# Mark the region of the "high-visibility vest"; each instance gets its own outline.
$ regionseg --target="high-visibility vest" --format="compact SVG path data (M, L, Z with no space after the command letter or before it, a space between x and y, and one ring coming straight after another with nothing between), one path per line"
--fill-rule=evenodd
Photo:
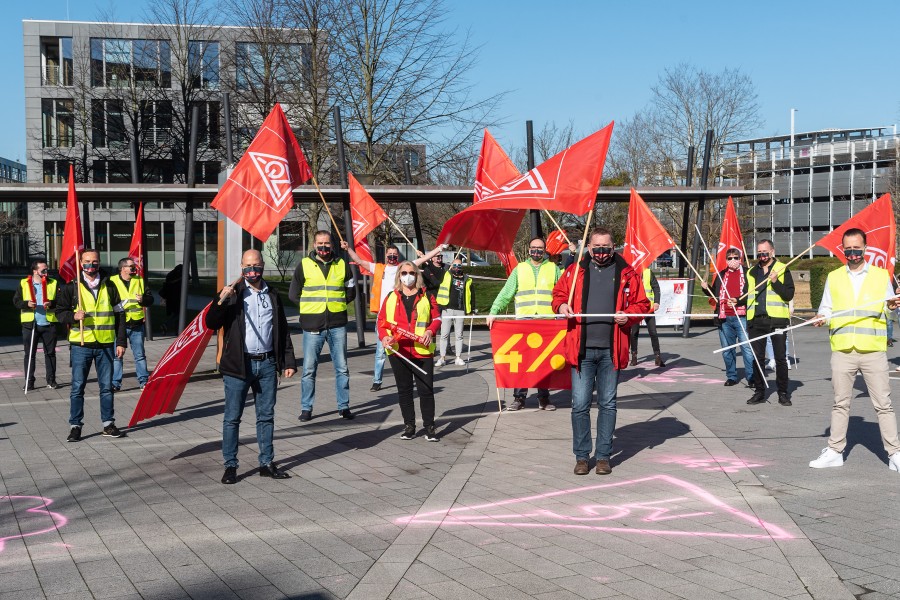
M766 282L763 288L765 295L766 311L770 318L789 319L790 315L789 304L785 301L772 289L771 283L766 277ZM757 299L757 295L760 291L756 289L758 283L753 276L752 271L748 270L747 276L749 291L747 305L747 319L750 320L754 319ZM776 260L772 267L778 274L777 280L783 284L786 269L784 264Z
M375 263L375 269L373 275L373 284L370 293L370 299L369 308L370 312L377 313L379 312L381 305L381 292L385 267L385 263Z
M887 270L870 265L857 295L855 293L846 267L841 267L829 273L826 284L831 295L833 312L837 312L854 307L859 307L851 312L831 318L829 323L831 351L847 352L854 350L861 352L885 352L887 348L887 326L883 304L890 281L890 275Z
M22 297L26 302L30 299L33 288L32 278L28 277L20 281ZM48 278L47 283L47 297L44 301L49 302L55 299L57 290L57 280ZM35 321L35 309L22 309L20 312L20 320L22 324ZM57 322L57 318L54 312L46 312L47 321L53 323Z
M299 314L322 314L327 310L334 313L347 311L345 280L346 269L343 259L334 259L329 267L327 280L316 261L308 257L304 257L301 262L304 276L304 283L299 302Z
M518 287L515 297L515 306L516 314L530 315L535 314L553 314L552 305L552 291L556 283L556 265L550 261L546 261L539 267L536 280L533 266L530 261L517 264L516 269Z
M124 282L119 275L114 275L110 279L118 290L121 302L127 299L138 301L142 298L144 291L144 286L143 279L138 276L132 276L130 282L130 287L126 288ZM133 302L128 304L125 309L126 323L143 320L144 316L144 308Z
M431 304L426 294L420 294L416 302L412 315L415 324L414 331L415 335L420 337L424 336L431 321ZM397 326L396 313L398 303L397 299L398 297L397 293L392 293L385 299L385 317L389 325ZM433 338L429 346L425 346L417 341L414 342L415 351L422 356L430 356L434 354L435 346ZM389 326L387 329L389 335L393 335Z
M645 268L642 272L642 279L645 293L651 304L652 305L655 301L653 290L651 283L651 273L649 268Z
M450 301L450 285L452 280L452 276L450 272L446 272L440 285L436 299L439 305L448 305ZM465 301L465 310L466 314L472 313L471 298L471 292L472 280L466 276L464 285Z
M113 344L116 340L114 309L110 299L107 286L101 282L96 299L90 290L82 289L80 293L82 310L86 313L84 320L75 322L69 333L69 343L77 344L82 341L81 332L82 326L84 330L84 343L90 343ZM76 279L75 286L82 285Z

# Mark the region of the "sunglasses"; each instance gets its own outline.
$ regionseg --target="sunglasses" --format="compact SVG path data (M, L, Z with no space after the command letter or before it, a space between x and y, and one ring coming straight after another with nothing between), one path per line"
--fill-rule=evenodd
M97 267L99 266L99 262L85 262L81 264L84 266L82 267Z
M403 275L414 275L417 273L414 271L401 271L400 274Z

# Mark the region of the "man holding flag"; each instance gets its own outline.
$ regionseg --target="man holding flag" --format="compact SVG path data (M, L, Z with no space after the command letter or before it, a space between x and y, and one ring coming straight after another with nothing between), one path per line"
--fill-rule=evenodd
M144 347L145 308L151 306L154 301L152 293L145 288L144 280L139 274L137 265L131 256L118 261L118 273L109 279L117 289L122 302L115 306L115 311L124 314L126 333L132 350L139 387L143 389L149 377ZM121 391L124 357L117 357L114 361L114 365L112 385L115 392Z
M20 312L20 318L25 349L25 365L26 381L22 391L33 390L35 385L35 360L37 352L37 340L40 339L44 351L47 388L56 389L60 387L56 380L56 368L57 320L54 311L56 305L57 281L48 277L48 264L40 259L31 263L32 275L20 281L13 298L13 303Z
M741 251L733 247L728 247L726 254L726 268L720 270L711 288L706 281L701 281L701 286L705 294L715 300L715 319L722 347L732 346L738 342L747 341L746 306L746 297L748 290L748 278L741 261ZM726 380L724 385L728 387L736 385L740 382L736 364L736 348L730 348L722 353L726 371ZM743 344L740 348L742 353L744 372L748 387L753 387L754 370L752 350L749 344Z

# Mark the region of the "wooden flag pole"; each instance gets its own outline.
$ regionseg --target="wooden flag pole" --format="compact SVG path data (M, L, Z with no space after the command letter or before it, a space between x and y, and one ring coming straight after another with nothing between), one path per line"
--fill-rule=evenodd
M750 268L750 264L749 255L747 254L746 247L743 240L743 237L741 237L742 248L743 254L744 252L745 263L747 267L748 271Z
M340 242L344 242L345 241L342 236L339 228L333 216L321 190L314 175L311 178L314 185L327 212L333 225L335 232L337 232Z
M75 249L76 267L76 276L75 280L77 299L76 311L79 311L83 309L80 285L81 273L81 263L79 251L76 244ZM80 345L83 347L85 343L84 338L84 320L83 318L80 324L79 322L80 338Z
M385 213L387 219L395 228L409 245L418 252L416 247L409 239L400 228L397 224L390 216Z
M576 257L575 267L568 300L568 305L571 311L577 279L578 272L580 267L581 256ZM592 206L588 217L582 239L580 248L585 248L587 237L590 230L590 226L594 211L593 206Z
M571 241L565 232L547 209L543 209L545 213L557 229L558 230L563 233L563 235L569 245L573 245Z
M233 289L241 280L243 278L243 274L233 281L228 287ZM220 298L217 303L217 305L222 305L224 301L224 299Z
M675 249L685 262L693 273L694 273L698 280L705 281L705 280L696 269L683 253L678 245L674 245Z

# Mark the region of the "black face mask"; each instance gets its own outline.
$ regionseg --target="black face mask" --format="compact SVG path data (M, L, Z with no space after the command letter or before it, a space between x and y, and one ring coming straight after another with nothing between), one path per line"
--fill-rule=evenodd
M759 252L757 255L758 263L762 264L767 262L770 256L771 255L767 252Z
M458 276L462 274L463 273L463 269L461 265L451 265L450 270L451 274Z
M391 265L395 265L399 264L399 256L388 255L387 257L386 255L386 260L387 264Z
M332 253L332 249L330 245L316 245L316 254L323 259L327 259L331 257Z
M129 273L131 276L135 276L139 273L138 272L137 268L133 267L129 269Z
M261 278L263 273L263 267L254 265L242 267L242 274L244 279L249 283L254 283L258 282Z
M592 259L599 265L605 265L612 261L614 252L614 248L601 246L601 247L592 248Z
M93 276L99 271L99 265L98 261L93 263L82 263L82 270L85 274Z
M545 254L545 250L541 249L529 249L529 255L533 260L538 261L543 260Z
M45 269L38 272L38 274L39 276L44 277L48 275L48 271L49 270Z
M844 255L849 263L857 264L862 262L864 255L865 251L861 249L844 249Z

